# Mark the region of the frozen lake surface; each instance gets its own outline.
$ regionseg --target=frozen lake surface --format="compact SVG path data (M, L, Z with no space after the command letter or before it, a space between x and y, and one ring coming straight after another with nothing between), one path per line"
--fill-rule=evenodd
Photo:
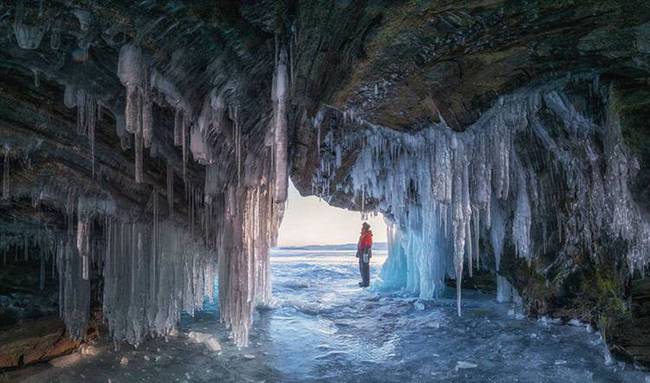
M511 305L495 303L493 297L470 291L464 291L463 318L456 317L453 294L433 302L419 302L415 299L381 291L375 287L360 290L357 264L352 251L281 250L272 254L275 307L257 310L249 348L239 350L228 341L227 333L215 319L216 312L213 306L193 319L185 318L181 335L163 340L150 340L135 350L127 345L115 350L111 342L98 341L96 356L83 356L63 368L53 368L47 364L0 376L0 381L47 382L404 382L650 382L648 374L623 363L606 363L605 346L597 333L589 333L586 328L518 318L512 314ZM223 349L220 353L210 352L204 344L193 343L186 335L190 330L217 335ZM372 277L376 278L386 253L378 251L373 258ZM122 358L128 359L128 364L120 365Z

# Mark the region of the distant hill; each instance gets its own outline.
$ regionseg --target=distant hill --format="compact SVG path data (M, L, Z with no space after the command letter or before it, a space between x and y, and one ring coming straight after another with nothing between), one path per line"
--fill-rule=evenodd
M356 250L357 244L353 243L346 244L326 245L316 245L294 246L285 246L274 248L277 250ZM387 243L383 242L373 243L373 249L378 250L387 250Z

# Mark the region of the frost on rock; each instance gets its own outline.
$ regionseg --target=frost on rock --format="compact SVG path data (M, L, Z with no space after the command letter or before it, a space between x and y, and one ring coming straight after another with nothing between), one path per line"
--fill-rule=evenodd
M572 104L563 91L565 84L559 81L543 88L533 88L502 98L475 123L462 132L451 130L444 121L414 133L404 133L374 125L356 116L354 111L342 111L325 106L314 121L318 134L320 164L313 179L312 189L322 198L329 199L331 183L340 165L341 152L357 154L348 182L339 190L353 195L353 202L362 213L367 213L365 201L373 201L373 208L383 213L389 221L389 255L381 274L384 285L417 294L424 299L435 297L444 287L445 275L456 279L460 314L460 282L464 272L469 274L483 263L479 243L481 236L491 242L498 271L500 258L506 243L512 244L517 255L531 263L545 251L550 229L545 226L550 214L560 214L552 220L561 223L556 232L561 236L557 251L570 251L571 246L578 246L588 252L594 253L594 242L606 236L625 239L630 245L626 257L631 270L643 269L647 262L649 247L648 225L631 196L626 184L635 162L622 143L620 124L614 111L610 110L605 121L596 121ZM499 276L499 300L510 300L513 292L507 280ZM521 150L516 141L534 142L537 150ZM557 208L559 194L572 201L562 209ZM544 160L549 163L546 173L531 164ZM564 135L550 134L551 129L562 129ZM557 121L555 126L549 126L549 113ZM577 217L584 221L573 225ZM342 134L343 128L354 133Z

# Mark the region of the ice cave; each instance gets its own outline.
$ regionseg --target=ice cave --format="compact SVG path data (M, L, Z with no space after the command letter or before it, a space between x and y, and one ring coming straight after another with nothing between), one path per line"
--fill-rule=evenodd
M643 0L209 0L189 1L8 0L0 3L0 382L650 382L650 198L650 2ZM348 242L324 242L336 229L320 229L324 216L300 203L305 198L318 201L320 209L344 209L348 215L336 230L353 221ZM375 231L372 258L355 257L367 250L357 230L367 220ZM286 214L285 224L300 216L287 241L303 245L287 247L277 240ZM357 281L364 261L370 272L369 288ZM311 230L321 230L314 239L298 238Z

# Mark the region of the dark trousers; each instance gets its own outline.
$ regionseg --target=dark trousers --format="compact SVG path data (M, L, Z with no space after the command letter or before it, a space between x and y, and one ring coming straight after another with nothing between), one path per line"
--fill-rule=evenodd
M362 285L367 286L369 286L370 272L369 266L369 262L365 263L362 256L360 256L359 259L359 268L362 280Z

